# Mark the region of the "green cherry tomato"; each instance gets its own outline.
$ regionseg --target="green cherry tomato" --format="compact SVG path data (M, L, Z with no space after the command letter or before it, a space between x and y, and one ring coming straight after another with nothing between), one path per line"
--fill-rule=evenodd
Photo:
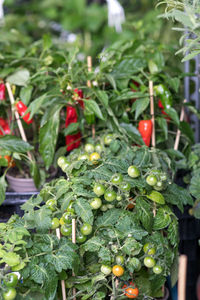
M74 202L72 201L71 201L67 208L67 212L69 212L74 213L75 211L73 207Z
M120 255L117 255L115 259L117 265L123 265L124 263L124 256Z
M123 181L123 177L121 173L118 173L114 175L111 180L112 183L117 185L121 183Z
M87 153L83 153L85 154L82 154L78 156L78 160L89 160L89 154Z
M47 199L46 206L52 211L56 211L56 207L57 203L56 199L49 199L48 201Z
M17 285L18 281L18 276L14 273L9 273L7 274L6 275L4 281L3 281L6 286L9 287L15 287Z
M108 210L108 209L107 205L103 204L100 209L100 210L104 212Z
M163 270L161 266L157 265L156 264L153 268L153 272L156 274L158 274L162 273Z
M81 232L83 235L87 235L86 236L91 234L92 232L92 226L90 224L86 223L84 223L81 228Z
M107 134L104 138L104 144L106 145L110 145L110 143L111 143L113 139L113 135L111 134Z
M133 165L129 167L128 170L128 175L133 178L136 178L140 176L140 170L135 166Z
M115 200L117 196L117 193L116 195L115 191L109 189L107 190L106 191L104 195L104 199L109 202L111 202Z
M72 222L72 218L74 218L75 214L72 212L65 212L62 216L62 218L64 222L64 223L69 224L73 223Z
M155 264L155 259L149 256L148 256L144 258L144 265L149 268L153 268L154 267L156 263Z
M99 153L100 154L103 150L103 148L101 144L96 144L95 149L95 151Z
M78 232L76 239L77 243L79 243L80 244L85 242L87 238L86 238L85 234L84 236L81 232L79 234Z
M72 232L72 228L71 225L69 225L65 224L61 226L61 234L64 236L71 236Z
M90 206L93 208L91 209L95 209L95 210L100 208L102 204L102 203L101 199L96 197L97 198L92 198L94 199L90 202Z
M116 199L117 201L121 201L122 200L122 196L121 195L117 195Z
M94 188L93 189L94 193L98 196L102 196L105 192L105 188L104 185L100 184L95 184Z
M16 296L16 290L12 287L10 288L5 292L3 294L3 299L6 300L14 300Z
M146 254L150 255L154 255L156 252L156 250L153 244L149 243L147 243L143 246L143 250Z
M131 187L129 183L127 182L122 182L119 187L120 187L121 190L126 192L127 190L127 192L130 191Z
M84 148L87 153L91 153L94 152L95 149L93 144L88 144L90 143L86 144Z
M112 268L110 266L106 265L102 265L101 268L101 272L106 275L107 275L111 274L112 270Z
M154 175L150 175L148 176L147 176L146 180L147 184L151 186L155 186L157 183L157 177Z
M53 218L51 221L51 229L55 229L59 227L60 225L59 219L57 218Z
M62 169L68 165L69 167L70 163L67 159L66 157L62 156L58 158L57 162L58 166Z

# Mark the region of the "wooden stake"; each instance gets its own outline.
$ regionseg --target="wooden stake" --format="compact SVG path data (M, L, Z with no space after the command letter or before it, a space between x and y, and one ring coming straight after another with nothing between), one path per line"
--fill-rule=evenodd
M89 73L92 72L92 57L90 56L87 57L87 61L88 71ZM94 140L95 137L95 126L96 125L92 124L92 136ZM90 89L92 86L91 82L89 79L87 82L87 85Z
M180 140L181 132L179 128L177 131L174 147L174 150L178 150ZM184 106L182 106L180 117L180 121L181 123L184 119L185 113ZM188 102L187 101L186 98L183 102L184 103Z
M153 87L153 81L149 81L149 85L150 101L150 111L152 119L151 118L152 122L152 147L155 147L156 146L155 133L155 122L154 107L154 102Z
M76 244L76 220L74 219L72 219L72 243ZM74 288L73 288L73 299L76 300L76 295L75 297L76 293L76 289ZM73 276L75 276L74 272L72 275Z
M23 141L27 142L26 134L25 133L22 123L20 119L20 117L17 111L15 110L14 109L16 119L17 121L18 127ZM9 83L7 81L6 86L8 93L12 108L13 110L14 108L14 104L15 100ZM32 160L32 158L30 152L27 152L29 158Z
M179 263L178 280L178 300L185 300L186 298L186 285L187 267L187 256L185 255L181 255L179 259Z
M66 294L65 281L63 280L61 280L61 284L62 294L62 300L66 300L67 298L66 299ZM61 237L60 233L60 229L58 227L56 230L56 235L59 240Z

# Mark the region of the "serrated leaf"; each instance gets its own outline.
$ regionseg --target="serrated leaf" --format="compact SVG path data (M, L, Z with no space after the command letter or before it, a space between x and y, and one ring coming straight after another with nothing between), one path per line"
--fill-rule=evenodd
M103 225L104 226L108 226L113 224L117 222L122 212L121 210L117 209L113 208L115 209L111 209L103 214L103 215L98 217L96 221L96 225L99 226Z
M153 221L153 214L151 205L145 201L142 197L138 197L136 201L136 210L139 218L142 224L146 230L150 233L152 231Z
M74 206L75 208L76 213L83 221L92 225L93 223L94 218L92 210L90 205L87 200L86 200L82 198L78 198L76 201Z
M133 256L139 254L142 248L142 244L141 244L135 240L136 239L130 237L125 240L123 245L121 249L123 253L128 254L126 255L131 255Z
M5 177L3 174L0 178L0 205L4 202L5 198L5 193L7 185L7 183L5 179Z
M34 218L36 230L39 232L43 232L48 231L51 227L51 216L50 218L51 213L50 209L46 208L48 207L42 206L38 211L37 209L34 213Z
M83 246L86 252L87 251L94 252L99 251L99 250L105 243L106 242L102 239L98 237L92 237L92 238L85 242L85 244Z
M46 267L44 263L41 263L37 265L32 265L31 272L30 271L31 277L31 279L35 282L39 284L44 284L49 275L48 274L47 268Z
M169 224L168 231L168 238L173 246L177 245L178 241L178 222L176 218L173 218L171 223Z
M164 208L159 208L156 213L156 215L154 219L153 228L155 230L159 230L163 229L169 225L171 221L171 218L168 212L166 212Z
M111 261L111 254L109 249L105 247L101 247L99 251L98 252L98 256L102 261L106 261L107 262Z
M144 142L139 132L136 127L135 128L132 124L120 123L120 126L124 129L131 140L136 143L140 145L144 145Z

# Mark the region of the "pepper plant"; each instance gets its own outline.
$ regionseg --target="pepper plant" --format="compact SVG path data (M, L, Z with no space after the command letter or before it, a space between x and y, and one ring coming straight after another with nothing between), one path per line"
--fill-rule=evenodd
M176 282L176 269L178 250L178 236L177 219L172 210L172 205L177 205L182 211L185 204L192 204L192 199L188 191L171 182L171 161L165 152L144 146L140 147L131 147L129 142L118 135L106 132L103 136L88 140L82 147L71 152L68 157L60 157L57 162L66 176L59 178L44 186L37 197L29 199L22 207L24 213L24 217L13 216L7 223L0 223L1 231L1 258L0 263L7 263L2 271L4 276L11 271L16 271L20 272L21 280L14 288L17 294L16 299L56 299L61 296L60 279L65 280L67 297L73 299L73 288L76 288L76 299L104 299L108 296L117 299L135 298L140 299L150 299L163 296L162 288L167 276L171 273L172 283ZM76 219L76 245L71 243L72 229L72 219ZM3 283L0 288L0 297L9 290ZM61 234L61 241L57 238L56 231L59 227Z

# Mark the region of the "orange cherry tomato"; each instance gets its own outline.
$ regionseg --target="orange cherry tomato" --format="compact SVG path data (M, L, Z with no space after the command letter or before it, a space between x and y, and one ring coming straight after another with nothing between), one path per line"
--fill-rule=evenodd
M124 290L125 288L125 293L126 297L131 298L137 298L138 294L139 296L139 291L137 287L136 288L133 282L130 282L128 286L125 284L123 287Z
M113 265L112 272L113 274L118 277L122 276L124 273L124 268L123 267L119 265L115 265L114 267Z

